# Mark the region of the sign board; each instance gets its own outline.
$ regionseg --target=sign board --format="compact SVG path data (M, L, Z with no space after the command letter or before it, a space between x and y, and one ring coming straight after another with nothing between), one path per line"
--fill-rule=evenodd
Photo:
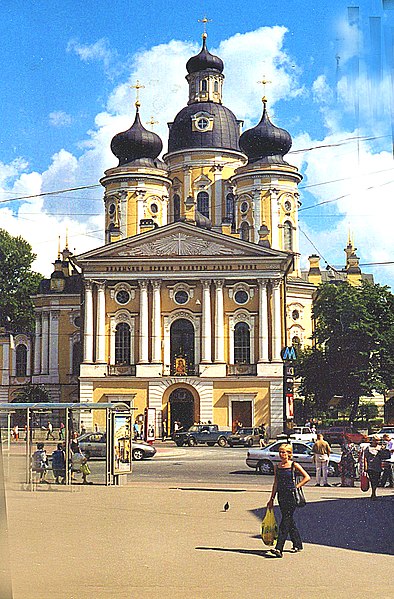
M130 413L123 412L115 412L113 415L113 473L114 475L130 473L132 470L132 454L131 450L132 444L132 421Z
M296 351L294 346L285 346L281 351L281 357L283 361L293 361L297 360L297 356Z
M156 408L145 408L144 438L146 442L151 443L155 441L156 435Z

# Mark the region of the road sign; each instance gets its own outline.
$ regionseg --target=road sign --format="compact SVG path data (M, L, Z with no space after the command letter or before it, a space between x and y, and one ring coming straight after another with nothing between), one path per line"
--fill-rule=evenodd
M296 351L294 346L287 346L282 349L281 353L281 357L283 361L294 361L298 358L297 357Z

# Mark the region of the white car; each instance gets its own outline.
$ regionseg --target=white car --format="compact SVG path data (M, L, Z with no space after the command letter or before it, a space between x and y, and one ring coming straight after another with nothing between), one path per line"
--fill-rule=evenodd
M311 428L307 427L295 427L291 430L293 431L289 436L290 439L298 440L306 442L316 442L316 432L313 432ZM287 439L287 437L284 433L277 436L278 439Z

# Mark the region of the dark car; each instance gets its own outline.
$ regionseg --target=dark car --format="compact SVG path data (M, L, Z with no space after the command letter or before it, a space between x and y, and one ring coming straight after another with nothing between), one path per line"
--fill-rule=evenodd
M231 431L225 430L220 430L218 425L214 424L207 424L201 425L192 425L187 431L182 431L174 433L173 438L177 446L189 445L191 448L199 444L206 444L209 446L214 446L216 442L219 446L224 447L227 445L227 438L231 435Z
M94 457L106 457L106 433L85 433L78 438L79 446L82 452L87 458ZM139 461L143 459L149 458L154 456L156 452L156 448L146 443L132 441L132 456L133 460Z
M232 447L236 445L241 445L245 447L252 447L254 444L259 445L260 439L264 439L264 430L260 427L241 427L236 432L227 437L228 446Z
M330 444L337 444L341 445L347 441L357 444L368 441L368 437L353 427L339 426L334 426L327 429L322 429L317 432L324 434L323 435L324 439Z

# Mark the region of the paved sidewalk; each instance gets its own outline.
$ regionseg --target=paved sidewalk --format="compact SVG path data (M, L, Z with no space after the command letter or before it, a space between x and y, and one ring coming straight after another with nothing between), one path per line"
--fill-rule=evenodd
M202 485L188 486L179 481L178 485L135 483L119 487L40 485L35 492L25 491L23 485L10 481L6 486L11 572L14 599L135 599L176 599L187 596L191 599L228 599L236 594L271 599L336 599L386 596L392 584L394 494L389 490L381 491L383 498L374 503L357 489L325 488L307 488L308 505L296 515L306 544L304 552L294 555L287 552L282 560L270 557L259 536L262 508L268 500L270 489L264 482L258 490L255 485L232 485L230 489ZM226 500L230 503L229 512L222 511Z

